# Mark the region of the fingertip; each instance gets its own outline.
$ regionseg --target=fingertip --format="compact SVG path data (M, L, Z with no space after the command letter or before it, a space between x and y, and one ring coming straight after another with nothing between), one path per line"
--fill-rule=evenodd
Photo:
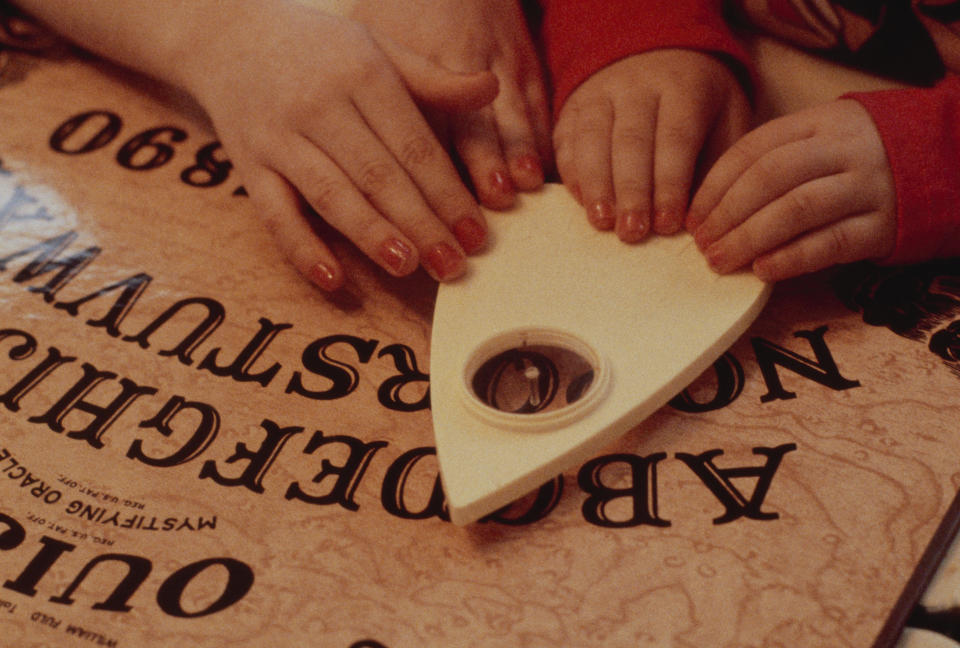
M323 290L327 292L333 292L341 288L345 282L345 278L342 269L336 264L330 263L326 261L318 261L309 268L306 274L309 281Z
M478 183L477 190L479 200L486 207L497 210L507 209L513 206L515 199L515 186L507 171L498 169L490 172L484 182Z
M418 267L418 256L412 245L399 238L392 237L382 241L377 252L380 265L393 275L400 277L408 275Z
M450 281L463 275L466 270L466 259L462 252L447 242L440 242L430 247L423 255L422 261L424 267L431 276L438 281Z
M710 245L714 243L715 239L709 235L709 233L703 226L698 226L691 231L695 243L700 251L705 251Z
M655 211L653 219L653 228L654 232L660 235L671 235L681 231L683 224L683 216L681 210L670 207L661 207Z
M716 272L720 274L724 274L735 268L730 267L728 256L723 248L720 244L715 242L706 247L703 251L703 253L709 266Z
M614 228L616 224L616 220L612 203L609 200L602 199L591 202L587 207L587 217L590 223L597 229L603 231L610 230Z
M539 157L533 154L526 154L510 160L510 167L511 175L515 184L516 188L525 191L529 191L537 189L543 185L545 176L543 165Z
M634 209L625 210L618 215L616 225L616 232L620 240L626 243L635 243L639 242L645 238L649 232L650 228L650 220L648 214L640 210Z
M486 227L476 218L469 216L463 218L455 223L451 229L456 239L467 254L474 254L480 251L486 246L488 235Z

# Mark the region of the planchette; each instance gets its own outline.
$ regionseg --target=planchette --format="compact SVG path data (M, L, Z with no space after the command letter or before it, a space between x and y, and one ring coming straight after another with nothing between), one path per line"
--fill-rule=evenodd
M437 456L451 521L465 525L510 503L596 452L656 411L715 361L748 327L766 303L771 287L747 272L721 276L712 271L688 234L651 238L637 245L625 245L610 232L598 232L589 225L580 206L561 185L549 185L537 193L522 195L513 211L487 214L492 239L487 252L472 259L470 275L460 281L440 286L435 307L431 345L431 403Z

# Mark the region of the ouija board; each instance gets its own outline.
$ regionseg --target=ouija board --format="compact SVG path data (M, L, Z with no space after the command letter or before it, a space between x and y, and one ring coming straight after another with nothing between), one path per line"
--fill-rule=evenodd
M917 594L909 586L931 567L923 553L950 540L937 534L960 485L958 323L960 319L960 265L954 261L901 269L858 265L777 285L759 320L701 378L615 444L507 508L463 528L447 522L434 452L429 405L429 344L435 287L426 276L390 280L326 230L354 277L347 289L329 297L310 287L279 255L207 124L191 105L111 66L70 53L45 57L10 53L0 83L0 618L4 646L319 646L339 648L399 648L409 646L891 646Z

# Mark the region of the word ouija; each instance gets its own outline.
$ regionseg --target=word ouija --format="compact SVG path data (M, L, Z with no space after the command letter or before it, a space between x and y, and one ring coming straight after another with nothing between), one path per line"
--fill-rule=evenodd
M226 609L244 597L253 585L254 573L246 563L230 558L210 558L200 560L180 568L167 576L156 591L156 602L162 612L172 617L189 618L203 617ZM139 555L110 552L100 554L89 560L72 581L59 595L50 597L49 601L67 606L73 605L78 588L98 566L116 564L126 567L126 574L105 599L92 605L92 609L104 611L125 613L131 610L130 600L147 579L153 570L153 561ZM44 535L39 538L34 556L17 575L4 581L2 587L28 597L34 598L46 576L64 555L75 550L76 544ZM227 573L223 589L200 609L186 609L182 603L184 593L193 581L212 568ZM27 535L25 527L15 518L0 511L0 551L5 552L17 549L24 545Z

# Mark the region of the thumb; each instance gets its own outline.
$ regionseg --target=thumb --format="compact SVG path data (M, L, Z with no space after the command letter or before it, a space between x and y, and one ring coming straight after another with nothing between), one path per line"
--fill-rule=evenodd
M493 101L499 92L498 81L495 75L489 71L483 71L472 73L457 73L409 49L382 35L378 35L375 40L390 60L414 98L427 106L448 112L467 112L479 109Z

